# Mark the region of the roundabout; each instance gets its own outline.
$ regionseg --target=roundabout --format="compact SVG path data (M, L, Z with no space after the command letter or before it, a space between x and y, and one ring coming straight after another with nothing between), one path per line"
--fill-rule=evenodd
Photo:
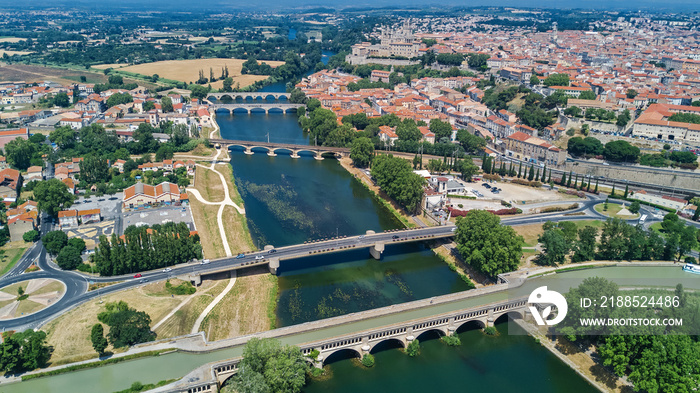
M66 285L61 281L50 278L35 278L21 281L10 284L0 288L0 320L10 320L18 318L25 317L40 311L58 302L66 294Z

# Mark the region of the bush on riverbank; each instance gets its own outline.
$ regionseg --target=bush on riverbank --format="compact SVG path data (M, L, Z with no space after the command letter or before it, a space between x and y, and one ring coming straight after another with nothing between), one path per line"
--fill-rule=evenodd
M362 358L361 362L364 367L370 368L374 366L375 364L375 359L373 355L369 354L365 354Z
M495 326L489 326L485 328L483 330L486 335L493 336L497 336L499 333Z
M448 335L441 338L441 341L449 346L459 346L461 345L461 341L459 337L455 335Z
M406 348L405 351L407 355L413 357L417 356L420 352L420 344L419 340L415 339L416 340L411 341Z

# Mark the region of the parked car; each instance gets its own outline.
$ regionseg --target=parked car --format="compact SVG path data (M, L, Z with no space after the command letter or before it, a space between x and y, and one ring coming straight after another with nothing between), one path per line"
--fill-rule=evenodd
M138 278L142 277L142 274L138 273L134 275L134 278Z

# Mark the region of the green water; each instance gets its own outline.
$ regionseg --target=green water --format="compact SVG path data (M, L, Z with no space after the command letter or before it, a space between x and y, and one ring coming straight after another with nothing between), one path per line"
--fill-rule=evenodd
M500 336L487 336L477 329L457 333L462 342L462 346L452 347L443 344L435 335L425 334L417 338L421 341L421 353L415 357L410 357L398 348L380 350L375 353L375 366L367 369L348 359L331 362L328 368L334 376L326 381L312 381L303 391L307 393L326 392L342 393L378 391L385 393L471 391L553 393L557 392L578 393L598 392L594 388L528 335L510 335L508 331L519 327L509 322L497 324Z

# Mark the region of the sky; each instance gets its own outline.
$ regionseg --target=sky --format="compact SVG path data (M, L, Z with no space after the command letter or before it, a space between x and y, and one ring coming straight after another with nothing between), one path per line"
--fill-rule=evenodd
M267 0L263 2L251 2L247 0L210 0L203 3L195 3L190 0L151 0L147 2L140 0L122 0L115 2L100 0L33 0L29 2L29 7L83 7L92 9L115 8L128 8L170 10L192 10L193 4L200 9L204 8L239 9L245 10L256 9L270 10L297 9L307 6L321 6L342 9L350 6L354 7L417 6L424 7L433 5L442 8L446 6L508 6L534 8L568 8L626 10L638 10L636 9L667 11L700 11L700 0L667 0L663 1L653 0L472 0L468 1L452 0L359 0L351 2L344 0ZM8 6L16 9L17 5L16 0L0 0L0 6Z

